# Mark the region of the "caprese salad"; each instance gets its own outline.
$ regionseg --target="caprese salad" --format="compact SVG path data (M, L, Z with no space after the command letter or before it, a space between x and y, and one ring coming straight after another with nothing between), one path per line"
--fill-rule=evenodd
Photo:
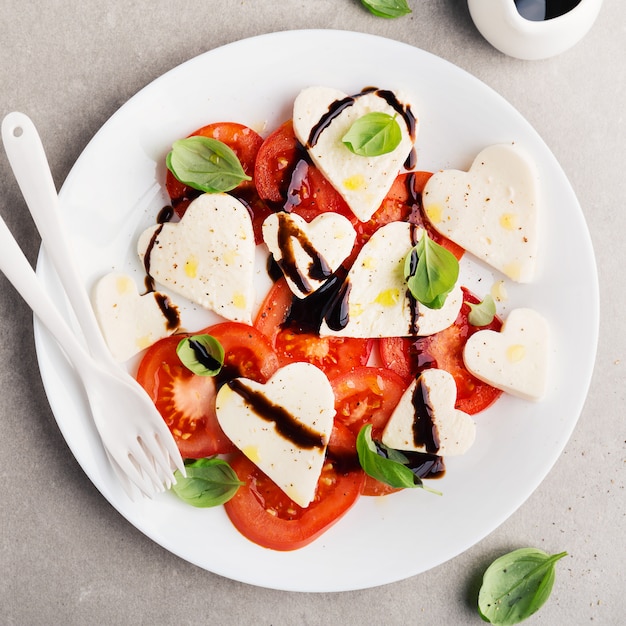
M175 142L167 158L166 189L171 202L138 238L136 251L145 271L147 291L141 295L131 276L111 272L95 285L94 307L111 352L122 362L140 353L137 379L149 393L169 427L187 464L187 475L173 488L179 496L195 506L223 505L236 528L250 540L273 550L294 550L310 543L343 515L361 496L381 496L413 486L433 491L431 480L445 473L445 457L465 453L473 444L477 428L472 416L490 406L503 392L538 401L545 392L548 375L548 328L541 314L528 308L513 309L503 321L495 314L500 292L471 293L464 285L458 262L466 251L502 275L502 281L531 282L537 262L538 184L532 161L514 144L488 146L478 154L468 171L444 170L433 173L416 169L415 147L420 121L407 95L372 87L352 96L328 87L309 87L295 98L292 118L264 137L239 122L214 122ZM196 329L182 328L178 309L190 302L218 315L221 321ZM265 259L272 286L259 303L255 289L259 258Z

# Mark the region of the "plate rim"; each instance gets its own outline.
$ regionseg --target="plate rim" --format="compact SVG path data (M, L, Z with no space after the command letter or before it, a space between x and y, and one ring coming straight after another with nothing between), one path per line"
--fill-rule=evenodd
M363 41L377 41L422 54L437 64L444 64L487 90L501 103L516 113L538 140L561 173L571 192L584 227L582 233L592 253L593 266L591 270L593 311L591 311L594 323L591 339L593 358L588 372L586 386L581 392L582 397L586 398L591 382L598 345L600 310L598 275L591 237L580 205L565 173L545 142L517 109L495 90L468 71L441 57L410 44L378 35L334 29L299 29L267 33L231 42L203 52L166 71L139 90L117 109L97 131L86 145L72 167L61 188L60 197L64 198L64 188L71 186L81 158L94 145L116 119L123 115L126 108L142 94L148 93L182 67L199 62L218 51L226 52L239 46L263 45L263 40L298 37L349 37ZM370 584L361 582L338 589L330 589L321 584L307 587L265 584L245 576L237 576L210 568L179 553L176 549L137 524L127 507L122 506L102 484L102 479L91 475L85 468L72 448L70 450L91 482L123 517L144 534L164 548L182 558L216 574L246 583L265 587L290 591L320 592L362 589L398 581L423 572L453 558L475 545L496 529L518 509L536 489L552 469L568 442L584 408L584 398L576 417L572 422L554 459L512 510L507 511L470 544L425 569L398 576L383 577L379 580ZM51 340L36 318L34 322L35 348L45 391L53 413L66 442L68 438L57 415L59 408L50 377L50 371L43 372L42 363ZM40 275L51 271L43 246L37 258L37 271Z

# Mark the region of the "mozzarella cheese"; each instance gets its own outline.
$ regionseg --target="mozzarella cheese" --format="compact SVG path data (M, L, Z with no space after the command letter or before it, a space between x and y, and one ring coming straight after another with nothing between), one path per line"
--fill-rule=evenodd
M530 159L516 145L494 145L485 149L477 155L469 171L445 170L435 173L426 184L422 196L424 211L435 229L442 234L515 281L522 283L530 282L535 274L538 242L537 231L538 190L537 174Z
M394 449L408 451L426 452L443 456L463 455L475 441L476 427L474 421L468 414L455 408L457 391L454 379L448 371L437 369L424 370L416 380L412 382L404 393L389 420L382 435L382 442L387 446ZM421 431L426 432L426 437L415 436Z
M247 208L240 202L228 194L203 194L191 203L179 223L168 223L154 226L143 232L138 241L138 253L150 276L158 283L202 306L230 320L250 323L254 301L254 273L255 243L251 219Z
M246 379L238 379L221 387L216 397L216 411L218 420L224 432L239 449L269 477L295 502L305 508L313 500L324 461L326 448L333 426L334 410L334 396L331 385L323 372L309 363L293 363L282 368L265 384Z
M309 223L294 213L281 212L269 215L263 223L262 229L264 242L281 268L292 291L298 298L303 298L317 290L350 254L356 237L356 233L350 221L342 215L329 212L319 215Z
M367 221L379 207L412 149L417 129L417 120L413 133L402 116L387 100L375 91L356 96L322 129L315 142L311 143L311 134L323 120L328 120L329 108L335 103L351 97L338 90L325 87L310 87L305 89L296 97L293 110L293 127L297 138L307 149L314 163L343 198L360 221ZM402 140L398 147L389 153L373 157L366 157L353 154L341 140L356 120L370 112L382 112L395 117L402 131Z
M95 285L92 299L94 310L105 340L114 358L120 362L124 362L162 338L168 336L177 330L179 323L177 308L166 295L156 292L140 295L132 278L124 273L114 272L102 277Z
M545 393L547 381L548 363L549 329L546 320L537 312L528 308L513 309L507 317L500 332L489 330L478 331L469 338L465 346L463 356L466 368L477 378L499 389L528 400L540 400Z
M455 321L461 307L463 299L461 288L457 285L448 296L442 309L431 309L409 297L404 272L404 262L412 247L412 226L405 222L392 222L378 229L363 247L348 274L347 280L349 285L348 302L349 322L340 330L332 329L324 322L320 330L320 336L341 336L365 338L404 336L426 336L447 328ZM421 237L422 229L417 229L415 233L417 241Z

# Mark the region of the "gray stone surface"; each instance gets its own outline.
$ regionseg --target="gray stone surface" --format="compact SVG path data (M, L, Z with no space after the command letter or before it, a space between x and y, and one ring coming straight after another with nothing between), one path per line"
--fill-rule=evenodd
M194 55L238 39L279 30L307 28L345 29L382 35L423 48L468 70L508 99L539 132L562 165L583 207L597 255L602 301L601 333L595 372L586 406L573 436L552 472L522 507L496 531L459 557L419 576L380 588L334 594L300 594L267 590L227 580L189 564L154 543L122 518L100 495L78 466L58 429L43 390L34 349L31 313L4 278L0 279L0 624L309 624L479 624L474 605L481 570L500 553L525 544L570 554L559 566L554 595L529 624L620 624L626 608L624 566L624 425L626 346L624 269L626 249L621 239L626 229L625 123L626 81L626 3L607 0L593 29L577 46L556 58L526 63L502 55L480 37L462 0L409 0L413 14L394 21L371 17L357 0L205 0L201 2L58 0L47 2L0 0L0 116L17 109L29 114L38 126L59 187L90 138L120 105L150 81ZM0 157L0 211L33 263L40 243L3 153ZM242 90L253 78L241 76Z

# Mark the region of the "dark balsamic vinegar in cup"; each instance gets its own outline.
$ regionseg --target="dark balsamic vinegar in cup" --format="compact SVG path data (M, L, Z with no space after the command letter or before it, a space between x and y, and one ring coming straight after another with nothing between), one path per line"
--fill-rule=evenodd
M561 16L575 8L582 0L514 0L517 9L521 16L532 21L542 21Z

